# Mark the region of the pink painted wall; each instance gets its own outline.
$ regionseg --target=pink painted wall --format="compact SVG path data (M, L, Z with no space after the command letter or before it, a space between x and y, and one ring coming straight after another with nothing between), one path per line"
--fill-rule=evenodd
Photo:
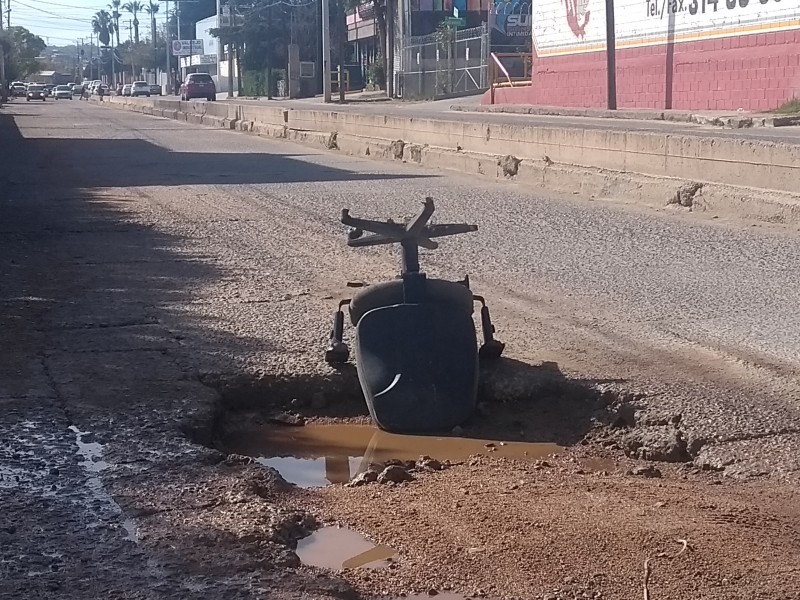
M710 40L675 43L671 69L666 45L625 48L617 51L617 98L619 108L639 108L699 110L770 110L795 97L800 97L800 28L787 31L736 36ZM497 94L495 102L556 106L604 108L606 104L606 51L534 59L532 85L521 94L518 90ZM484 104L490 103L488 92L483 99Z

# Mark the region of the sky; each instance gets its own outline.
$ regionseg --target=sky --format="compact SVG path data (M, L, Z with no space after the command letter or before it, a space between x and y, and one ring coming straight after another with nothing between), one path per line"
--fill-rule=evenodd
M91 31L91 18L94 13L107 7L109 0L2 0L3 8L11 7L10 21L12 26L23 26L40 37L50 46L75 45L78 38L83 38L84 44L88 44ZM129 38L128 21L132 16L123 10L120 22L120 40ZM149 17L146 13L139 16L141 37L150 36L150 24ZM165 5L161 3L157 19L160 24L164 19Z

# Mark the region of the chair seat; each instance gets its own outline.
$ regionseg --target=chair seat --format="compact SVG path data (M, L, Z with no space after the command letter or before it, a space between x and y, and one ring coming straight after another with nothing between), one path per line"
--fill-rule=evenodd
M403 284L402 279L398 279L373 285L362 290L354 296L349 305L349 312L352 324L356 326L365 313L376 308L404 303ZM462 311L472 315L474 305L472 291L463 284L439 279L427 279L425 283L429 302L437 304L445 304L450 305L457 311Z

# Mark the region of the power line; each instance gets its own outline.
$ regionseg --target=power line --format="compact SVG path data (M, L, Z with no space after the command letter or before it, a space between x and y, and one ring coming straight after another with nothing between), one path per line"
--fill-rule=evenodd
M91 24L91 20L68 17L51 12L31 6L17 0L16 0L16 4L23 6L29 9L33 10L56 17L60 19L65 19L77 21Z
M57 36L51 36L42 36L49 39L53 39L54 40L72 42L68 45L76 45L75 42L76 40L73 38L65 38Z
M72 31L83 32L90 28L88 25L81 25L76 23L74 26L70 26L70 23L59 22L62 26L50 21L45 21L38 17L23 16L19 18L22 23L32 23L31 27L40 27L55 30Z
M54 6L58 7L71 8L83 10L96 11L96 8L75 5L63 4L41 0L37 0L37 3L43 5Z
M30 12L23 12L28 10L26 9L19 9L15 11L16 17L23 17L39 19L43 21L48 21L61 22L66 19L71 20L77 20L84 21L86 20L74 15L65 15L56 17Z

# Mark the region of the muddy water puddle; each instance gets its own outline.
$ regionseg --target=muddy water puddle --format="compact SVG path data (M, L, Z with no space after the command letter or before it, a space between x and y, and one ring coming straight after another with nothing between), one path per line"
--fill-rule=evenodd
M395 550L387 546L374 544L358 533L350 529L331 526L321 528L305 538L298 541L296 553L302 562L307 565L337 570L362 568L379 568L388 566L390 559L396 554Z
M225 451L257 457L258 461L279 471L286 480L302 487L320 487L332 484L343 484L375 464L381 464L391 460L416 460L424 454L440 461L460 462L475 454L534 461L564 450L560 446L548 443L528 443L454 437L441 437L391 434L368 425L309 425L298 427L267 425L254 434L230 436L224 443Z

